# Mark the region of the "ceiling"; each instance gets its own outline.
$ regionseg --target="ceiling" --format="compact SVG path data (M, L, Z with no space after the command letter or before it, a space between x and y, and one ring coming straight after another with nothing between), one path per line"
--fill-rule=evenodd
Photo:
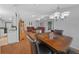
M15 11L21 15L24 16L29 17L27 16L38 15L40 16L41 15L46 15L50 14L56 10L57 6L58 6L62 9L67 9L71 7L75 6L75 4L1 4L0 7L0 15L2 16L6 16L6 17L15 15Z

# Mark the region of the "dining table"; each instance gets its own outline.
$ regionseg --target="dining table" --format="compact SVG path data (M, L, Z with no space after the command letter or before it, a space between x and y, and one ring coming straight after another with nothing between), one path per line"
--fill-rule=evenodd
M56 52L67 52L67 51L70 46L72 41L72 37L64 35L53 34L55 35L58 36L52 39L49 38L49 33L36 33L28 32L28 35L32 38L30 39L37 40L42 43L43 43L49 47L50 48L52 49L50 50L54 50Z

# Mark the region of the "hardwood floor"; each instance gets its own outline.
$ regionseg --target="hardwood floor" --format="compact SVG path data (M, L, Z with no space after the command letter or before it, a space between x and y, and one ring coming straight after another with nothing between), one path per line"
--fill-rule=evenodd
M22 42L18 43L20 42L12 44L6 45L1 47L1 54L31 54L32 52L32 50L26 45L30 45L25 43L27 42Z

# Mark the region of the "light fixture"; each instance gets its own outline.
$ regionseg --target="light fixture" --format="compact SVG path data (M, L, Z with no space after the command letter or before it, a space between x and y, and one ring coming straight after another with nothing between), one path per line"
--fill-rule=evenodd
M69 11L63 11L65 12L60 13L62 12L56 12L52 15L49 16L50 19L58 19L56 20L60 19L63 19L71 14L70 13Z
M49 19L53 19L53 28L54 30L54 25L55 19L56 21L65 19L66 16L67 18L70 14L70 11L63 11L62 13L62 9L59 8L61 7L57 7L56 12L55 12L51 15L49 15Z

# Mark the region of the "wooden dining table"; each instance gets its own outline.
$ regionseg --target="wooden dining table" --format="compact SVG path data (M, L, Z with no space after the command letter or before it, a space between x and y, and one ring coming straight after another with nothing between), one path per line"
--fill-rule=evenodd
M63 35L59 35L55 34L56 35L59 37L51 39L50 40L49 35L48 33L39 33L41 34L37 33L33 33L29 32L28 34L33 40L37 40L45 44L50 48L53 50L60 52L66 52L68 48L69 48L72 41L72 38L68 36Z

